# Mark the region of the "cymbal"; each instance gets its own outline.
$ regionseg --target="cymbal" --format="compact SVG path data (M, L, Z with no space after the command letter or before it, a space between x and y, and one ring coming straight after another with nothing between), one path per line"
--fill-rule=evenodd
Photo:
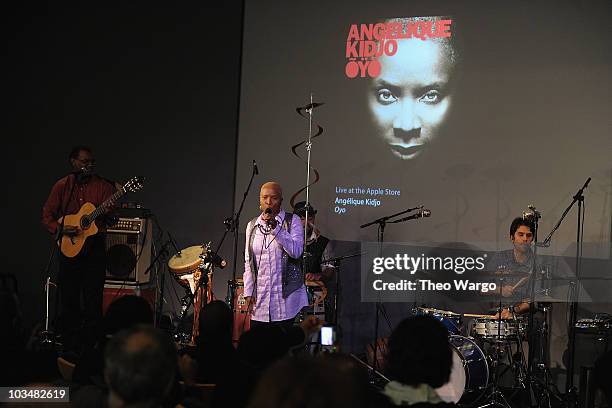
M512 275L526 275L525 273L521 272L517 272L507 268L500 268L493 272L494 275L501 275L505 276Z
M553 297L547 294L536 294L535 298L536 302L545 303L558 303L567 302L567 299L564 299Z

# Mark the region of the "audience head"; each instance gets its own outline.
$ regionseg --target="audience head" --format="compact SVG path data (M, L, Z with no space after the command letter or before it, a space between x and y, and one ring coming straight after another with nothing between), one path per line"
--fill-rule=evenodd
M437 388L448 382L452 365L452 353L448 340L448 331L439 321L429 316L414 316L403 320L392 333L389 339L386 361L387 374L394 380L407 385L415 386L421 384L427 384L434 388Z
M231 310L225 302L218 300L214 300L205 306L200 313L200 335L198 339L198 344L209 343L222 343L231 344L232 340L233 320L233 315Z
M138 406L147 407L158 406L170 393L178 372L177 361L177 352L174 344L164 332L149 326L137 326L117 333L108 343L105 354L105 377L109 390L109 406Z
M288 330L284 328L276 326L260 326L252 328L241 335L237 351L239 359L256 370L261 370L267 367L271 364L287 355L292 348L301 344L304 340L304 331L298 327L294 327Z
M366 391L368 386L367 374L362 372L361 368L347 361L348 357L337 357L333 358L304 356L295 358L287 358L276 363L268 368L264 373L256 388L250 403L249 408L287 408L298 407L321 408L328 407L332 408L343 407L357 408L366 405Z
M104 328L105 334L114 334L121 330L129 328L139 324L148 325L152 325L154 321L153 312L149 303L143 298L138 296L128 295L117 298L110 304L104 317Z

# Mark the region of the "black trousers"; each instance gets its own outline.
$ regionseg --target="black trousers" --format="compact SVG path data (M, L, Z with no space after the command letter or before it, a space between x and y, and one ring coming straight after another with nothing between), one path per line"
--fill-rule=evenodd
M290 319L279 321L263 322L259 321L251 320L250 325L251 328L260 327L278 327L282 328L285 332L289 330L294 325L295 319L296 318L291 318L293 319Z
M83 249L80 254L73 258L68 258L59 254L58 287L60 303L58 325L58 331L62 336L66 348L73 351L78 351L85 346L92 345L96 340L100 330L102 315L103 293L105 278L106 260L105 242L102 233L88 238Z

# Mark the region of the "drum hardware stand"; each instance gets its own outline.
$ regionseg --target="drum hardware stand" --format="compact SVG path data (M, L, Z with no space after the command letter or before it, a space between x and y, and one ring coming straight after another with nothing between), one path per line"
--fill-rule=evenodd
M181 299L181 311L178 317L177 322L174 328L173 338L179 343L181 344L189 342L191 336L184 332L182 330L184 320L187 314L188 309L193 302L193 296L188 289L185 289L185 295Z
M552 382L549 367L549 358L548 354L549 346L549 306L545 304L542 309L544 313L543 325L540 331L540 338L542 339L539 350L539 354L542 360L536 365L537 370L541 372L543 380L535 376L532 378L543 388L538 402L538 406L551 407L551 395L556 398L560 402L564 401L555 385Z
M391 219L403 214L417 210L421 210L421 218L424 214L423 206L419 206L417 207L411 208L388 216L382 217L362 225L359 227L362 229L375 224L378 225L377 239L379 246L379 256L382 256L383 252L384 236L384 232L387 222L392 223L407 221L409 219L414 216L405 217L401 219L390 221ZM373 370L377 369L377 353L378 345L379 323L379 315L381 314L387 323L390 330L394 330L382 301L380 293L378 293L378 297L375 308L375 323L373 347Z
M372 381L373 385L378 386L381 390L384 389L384 385L378 385L381 383L388 384L391 380L373 366L370 365L352 353L348 355L369 370L378 380Z
M168 238L165 242L163 242L159 251L145 271L144 275L148 274L155 266L160 261L164 259L167 254L169 256L168 245L172 244L175 255L180 255L181 252L169 231L166 231ZM158 289L158 297L156 300L156 304L155 327L160 327L163 312L165 281L163 272L160 274L156 272L156 277L158 280L157 291ZM161 227L157 218L153 213L151 218L160 232L159 237L160 241L165 231ZM167 262L162 262L161 264L162 268L166 269Z
M340 274L341 270L341 261L350 258L356 257L365 254L364 252L357 253L341 256L321 261L320 265L327 264L333 264L335 271L335 287L333 303L333 308L334 312L333 319L333 325L338 327L338 318L340 309L341 299L341 278Z
M232 231L233 241L233 254L232 277L233 286L228 285L228 292L226 300L233 314L234 311L233 300L235 293L230 291L230 287L235 288L238 252L238 234L240 226L240 216L244 206L245 201L248 195L255 175L259 174L258 168L255 159L253 162L252 173L248 184L241 201L238 211L223 221L226 227L225 231L216 249L215 253L218 254L224 242L228 232Z
M159 327L161 322L164 299L165 281L163 271L160 275L156 269L156 278L158 281L157 287L158 293L158 297L156 300L156 304L155 327ZM177 247L169 232L167 232L168 238L169 239L163 242L161 248L145 271L144 275L148 274L157 264L158 262L165 258L165 256L169 254L168 245L172 244L176 254L180 254L180 251ZM150 216L160 231L164 231L160 226L156 217L155 216ZM166 263L162 261L161 266L165 267Z
M497 337L494 341L494 357L492 364L494 368L493 373L493 380L491 383L491 394L488 396L489 402L479 406L479 408L490 407L495 407L499 406L507 408L511 408L510 405L503 394L498 388L497 383L499 379L499 366L500 356L502 349L501 335L502 317L501 318L502 310L502 291L505 278L502 276L499 277L499 297L497 317Z

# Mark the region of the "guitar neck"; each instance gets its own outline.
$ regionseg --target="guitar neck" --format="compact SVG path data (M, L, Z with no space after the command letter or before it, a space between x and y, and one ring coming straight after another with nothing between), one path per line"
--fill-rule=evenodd
M96 218L102 214L122 196L124 195L126 191L124 187L123 187L117 191L100 205L90 214L89 213L88 217L92 223Z

